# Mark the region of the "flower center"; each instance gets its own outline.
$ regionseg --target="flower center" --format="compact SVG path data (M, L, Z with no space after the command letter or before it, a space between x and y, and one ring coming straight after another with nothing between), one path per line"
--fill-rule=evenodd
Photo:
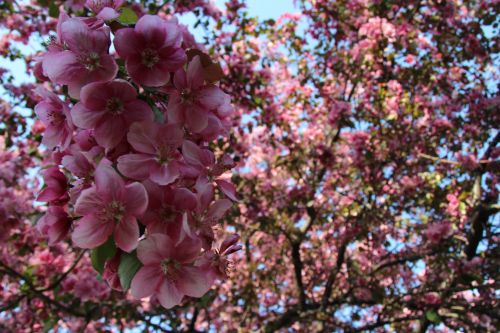
M65 119L66 118L65 115L60 112L49 111L47 115L47 117L49 120L49 124L53 126L55 126L61 124Z
M182 266L177 261L170 259L164 259L160 264L162 272L169 280L174 281L176 277L176 274L177 270Z
M109 219L112 219L116 221L121 221L125 214L125 209L124 205L120 202L116 201L112 201L112 202L108 204L106 211L107 214L106 214Z
M123 102L119 99L115 97L108 99L106 103L106 110L111 113L114 114L121 114L123 111Z
M91 52L82 59L82 62L85 68L89 71L93 71L99 68L100 64L100 58L98 54L94 52Z
M157 148L158 163L159 162L160 164L164 164L169 162L173 160L172 156L174 151L175 151L175 148L169 145L163 145Z
M145 66L149 68L151 68L158 63L160 59L157 51L155 50L149 49L145 49L145 50L141 52L141 63Z
M194 101L193 100L193 95L191 90L189 89L184 89L183 91L182 89L180 96L183 103L190 102Z

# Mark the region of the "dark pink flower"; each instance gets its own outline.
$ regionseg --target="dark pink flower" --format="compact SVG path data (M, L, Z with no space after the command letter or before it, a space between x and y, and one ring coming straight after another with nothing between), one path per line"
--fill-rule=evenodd
M145 212L148 202L147 194L143 185L137 182L126 185L123 180L113 168L109 160L103 159L98 166L95 173L95 185L88 189L84 190L78 199L75 206L75 214L82 216L72 235L73 242L78 246L84 248L94 248L104 243L113 232L115 241L120 249L129 252L136 248L139 236L139 230L137 218Z
M46 128L43 136L42 143L52 150L55 146L60 146L61 150L65 150L70 144L74 127L72 122L67 104L62 101L53 93L43 88L39 87L34 91L44 99L36 105L34 109L35 112Z
M58 27L58 31L62 45L59 47L51 47L47 53L43 56L43 68L45 75L49 77L51 81L55 83L68 85L70 95L74 98L79 97L81 87L90 82L97 82L108 81L114 78L117 74L118 68L112 56L108 54L108 51L110 43L109 28L105 27L91 27L82 20L78 19L67 19Z
M209 117L210 111L215 111L226 103L229 98L221 89L214 85L204 83L204 71L199 56L197 56L188 64L187 73L184 69L180 69L175 72L173 81L175 89L170 95L167 114L169 122L184 124L193 132L198 133L204 130L209 124Z
M126 28L118 30L115 35L114 44L117 52L120 57L125 59L127 71L135 82L147 86L158 87L167 83L170 77L169 73L177 70L185 63L186 59L185 51L181 48L182 34L177 22L173 20L166 21L158 16L150 15L145 15L139 19L134 28Z
M157 297L161 305L166 308L171 308L181 303L184 296L201 297L209 290L210 286L206 272L200 267L193 266L194 261L199 257L201 249L201 243L199 239L192 238L188 236L182 238L181 242L176 242L166 235L157 233L158 234L152 234L140 243L137 249L138 258L144 264L133 278L131 285L131 292L134 297L138 299L154 295Z
M66 202L68 199L68 181L65 175L60 171L58 167L52 167L42 171L41 173L44 180L45 186L39 194L38 193L37 201L45 202L58 203Z
M71 222L70 218L63 207L59 206L49 206L47 211L39 220L37 224L37 229L44 235L48 236L49 240L49 245L53 245L63 239L67 234L70 228Z
M179 162L181 155L178 149L181 146L184 132L176 124L159 124L151 122L133 123L127 136L128 141L138 153L136 154L126 154L118 158L118 169L124 175L130 178L138 180L144 180L149 179L160 185L166 185L175 181L179 176Z
M85 86L81 92L81 101L75 105L71 112L74 123L80 128L89 129L94 129L94 136L98 144L107 149L111 149L117 146L124 137L130 124L134 122L146 120L152 120L153 114L151 109L146 102L137 99L137 93L133 86L122 80L114 80L114 81L102 83L92 83Z

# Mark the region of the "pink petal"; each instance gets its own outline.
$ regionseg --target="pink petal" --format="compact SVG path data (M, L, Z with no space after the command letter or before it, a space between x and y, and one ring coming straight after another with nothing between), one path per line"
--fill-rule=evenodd
M61 84L67 84L72 82L85 75L86 70L78 61L76 54L68 50L60 52L49 52L44 55L43 64L42 63L44 73L49 77L51 81Z
M152 44L152 46L159 47L163 46L166 38L166 32L165 21L157 15L143 15L138 21L135 26L135 31L141 35L145 40L148 44Z
M185 69L180 69L174 72L173 82L176 89L180 91L188 87L187 78L187 73L183 70Z
M104 201L108 202L114 199L117 200L121 198L122 193L125 186L124 181L118 173L114 169L110 161L106 159L102 159L95 171L95 180L96 184L97 192L101 197Z
M135 216L140 216L146 211L148 204L148 196L146 190L142 184L135 181L134 183L126 185L123 194L123 201L126 208L126 212Z
M227 96L221 89L213 85L211 85L198 92L197 99L201 105L209 110L213 110L224 104L226 100Z
M120 15L121 14L114 9L110 7L105 7L98 13L97 17L105 21L113 20L114 19L119 17Z
M207 111L193 104L188 110L185 115L187 126L192 132L198 133L202 131L207 127L208 123L208 115Z
M226 199L220 199L215 202L211 205L207 214L207 219L211 219L212 220L217 221L222 218L222 217L227 210L232 207L233 203L230 200Z
M81 248L94 248L98 246L103 244L108 238L112 234L114 226L113 222L102 221L94 215L90 214L85 216L79 220L77 225L72 234L73 243L77 246Z
M139 299L150 296L159 289L159 285L163 280L163 274L161 270L159 263L158 265L149 265L141 267L132 280L131 285L131 293L134 298Z
M139 227L136 218L132 216L125 216L116 226L114 230L114 238L117 246L121 249L126 252L131 252L137 247L140 234Z
M191 191L185 188L180 188L175 190L174 201L174 206L179 210L187 210L191 211L195 209L197 205L197 199L195 194Z
M180 304L182 300L184 295L179 291L175 285L167 280L165 280L161 285L159 293L157 297L159 301L162 306L168 309Z
M109 149L115 148L120 142L124 137L126 133L126 124L123 118L124 117L116 116L114 117L110 117L104 118L107 120L101 120L101 122L97 124L94 133L95 138L98 144L104 148Z
M201 156L202 152L200 148L196 144L191 141L187 140L185 140L182 146L182 154L184 158L187 163L193 165L200 166L204 165L201 162Z
M180 241L175 246L175 251L171 254L171 258L181 263L190 263L194 261L200 254L201 248L201 242L199 238L195 237L185 236L185 235L180 237Z
M191 89L197 89L201 87L203 85L204 81L204 71L200 60L200 56L195 56L191 61L188 66L187 73L187 80L189 85Z
M104 205L102 198L98 195L95 187L91 187L82 191L76 202L75 207L75 214L79 216L83 216L98 212L98 210Z
M176 285L180 292L188 296L195 297L201 297L209 290L211 286L208 278L208 274L198 267L191 267L183 266L179 271L179 278L176 282Z
M238 201L236 194L236 190L235 186L231 183L221 179L219 179L215 181L224 194L232 200L234 201Z
M137 56L132 56L126 60L126 68L133 80L139 84L151 87L159 87L165 85L169 81L170 77L169 70L165 68L161 68L158 66L154 66L150 68L143 65L139 57Z
M136 150L143 153L154 155L156 154L156 146L157 142L156 138L157 134L157 126L152 122L143 122L141 123L135 123L131 125L129 132L127 136L128 141L132 146Z
M170 184L176 180L179 176L179 169L176 163L172 162L167 164L155 164L152 168L150 174L150 179L154 182L160 185L166 185Z
M160 61L158 64L162 69L170 72L174 72L180 68L186 63L187 57L185 51L181 48L176 48L168 47L160 50L159 55L160 53Z
M135 100L126 104L124 112L124 116L128 123L144 121L154 121L154 114L149 105L145 102L141 100Z
M109 38L109 31L107 34L104 29L95 30L91 30L83 21L76 19L69 19L61 25L61 32L62 38L68 45L70 49L77 52L86 53L94 52L95 53L100 54L108 51L110 41Z
M71 117L74 124L80 128L85 129L92 129L98 124L100 119L105 115L105 111L97 111L89 109L84 106L82 102L80 102L75 105L71 111Z
M187 109L186 105L182 102L178 95L174 94L173 93L170 97L169 103L167 109L167 115L169 123L174 124L183 124L185 120L185 116Z
M129 57L138 53L144 46L140 39L136 33L133 28L123 28L115 32L114 45L117 52L120 57L125 59Z
M167 235L158 233L154 233L149 235L146 239L140 242L137 248L137 255L139 259L144 265L148 265L159 264L163 260L170 257L174 250L173 245L173 241Z
M150 170L157 163L153 157L149 155L143 154L128 154L118 157L118 164L117 169L125 176L133 179L140 180L144 180L149 178Z

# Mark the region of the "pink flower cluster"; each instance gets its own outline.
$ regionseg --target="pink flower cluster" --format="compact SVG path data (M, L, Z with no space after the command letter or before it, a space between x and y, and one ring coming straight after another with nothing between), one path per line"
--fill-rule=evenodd
M227 134L233 109L228 95L210 80L200 55L187 52L183 37L188 33L173 18L167 19L154 15L143 15L133 27L123 27L115 31L114 44L117 55L110 54L111 28L105 23L116 18L123 1L87 1L87 6L98 16L90 18L72 18L63 12L58 20L57 35L39 61L40 77L53 84L67 86L68 95L64 100L56 93L41 87L35 91L41 98L34 110L45 127L43 142L52 151L48 167L41 172L45 185L37 199L48 203L48 209L38 224L38 229L49 238L50 245L63 240L69 232L74 245L87 249L95 249L111 240L119 252L105 265L104 278L117 290L119 255L126 252L136 256L142 265L131 281L132 296L139 298L155 295L164 307L169 308L181 303L185 296L200 297L207 292L216 278L226 278L230 262L226 256L240 249L237 234L218 239L215 232L219 221L237 199L235 188L230 181L230 170L235 164L230 156L210 149L209 142Z

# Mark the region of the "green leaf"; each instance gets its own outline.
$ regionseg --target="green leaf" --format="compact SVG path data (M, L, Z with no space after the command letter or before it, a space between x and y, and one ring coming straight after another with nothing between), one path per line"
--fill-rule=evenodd
M427 319L428 320L433 323L440 323L441 321L441 320L437 312L433 309L426 311L425 315Z
M135 251L131 253L126 253L122 254L118 270L119 279L123 290L127 290L130 288L131 280L142 265L138 259Z
M118 18L117 20L121 23L126 25L130 25L135 24L138 20L138 18L136 14L132 9L126 7L122 9L121 14Z
M57 17L59 16L59 6L53 1L51 1L49 7L48 13L50 17L58 18Z
M116 247L113 240L112 235L105 243L91 251L91 261L93 268L101 274L103 273L104 267L106 261L114 256L116 252Z

